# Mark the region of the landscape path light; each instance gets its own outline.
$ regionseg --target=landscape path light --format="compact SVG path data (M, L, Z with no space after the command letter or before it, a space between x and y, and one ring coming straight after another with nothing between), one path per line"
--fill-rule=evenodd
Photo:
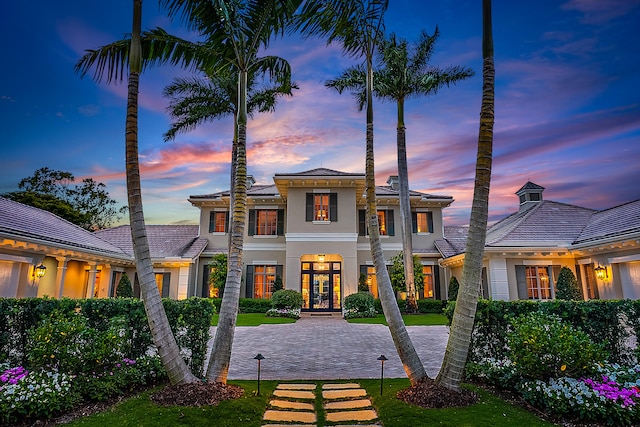
M266 358L260 353L259 353L253 358L258 361L257 381L257 395L260 395L260 378L261 364L261 360L263 360Z
M388 360L384 355L379 355L381 356L377 358L381 363L381 371L380 390L380 395L384 394L383 393L383 389L384 369L384 363L387 359Z

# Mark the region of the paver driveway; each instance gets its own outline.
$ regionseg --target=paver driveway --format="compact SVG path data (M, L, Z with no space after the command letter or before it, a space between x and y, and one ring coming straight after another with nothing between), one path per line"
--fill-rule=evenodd
M388 378L406 377L387 327L383 325L351 324L340 318L304 317L292 324L262 325L255 327L237 327L232 352L229 379L255 379L257 375L257 361L253 359L260 352L265 358L261 363L261 379L285 380L298 379L302 380L325 379L380 378L380 362L376 359L383 353L388 359L384 365L384 375ZM430 377L434 377L440 369L448 337L448 328L444 326L408 326L407 330ZM212 338L216 328L212 328L211 334Z

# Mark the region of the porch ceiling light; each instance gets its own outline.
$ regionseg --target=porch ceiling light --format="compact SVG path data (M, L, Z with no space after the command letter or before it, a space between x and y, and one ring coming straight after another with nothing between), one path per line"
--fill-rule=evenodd
M594 270L597 278L600 280L604 280L608 279L608 273L607 268L601 265L598 265Z
M41 278L45 276L46 272L46 266L44 266L41 262L39 265L35 267L34 272L34 273L37 278Z

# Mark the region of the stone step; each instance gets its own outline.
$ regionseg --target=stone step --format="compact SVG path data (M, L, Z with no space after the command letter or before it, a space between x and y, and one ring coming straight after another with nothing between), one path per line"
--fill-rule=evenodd
M367 392L363 389L359 388L360 389L331 390L323 390L322 395L323 399L342 399L360 397L365 397Z
M360 384L356 383L340 383L338 384L323 384L322 389L325 390L348 389L356 389L361 388Z
M368 410L347 411L331 412L327 413L325 418L327 422L333 422L356 421L370 421L374 420L378 418L376 411L372 409L366 409Z
M311 391L287 390L278 390L276 389L273 394L274 396L279 397L283 397L297 399L306 399L315 400L315 393Z
M313 412L280 411L277 410L267 410L263 416L263 420L267 421L286 422L309 423L317 423L316 414Z
M357 400L350 400L329 402L324 404L325 410L337 410L352 409L370 407L373 405L370 399L359 399Z
M276 389L285 390L314 390L317 388L317 384L278 384L276 388Z
M274 399L269 402L269 406L285 409L301 410L314 411L314 405L311 403L298 402L286 400L280 400Z
M318 427L314 424L264 424L260 427ZM335 427L377 427L375 426L332 426Z

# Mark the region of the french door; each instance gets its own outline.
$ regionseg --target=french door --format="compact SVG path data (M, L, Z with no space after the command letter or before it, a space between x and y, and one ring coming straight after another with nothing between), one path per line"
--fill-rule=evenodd
M303 309L310 311L337 311L341 310L341 262L302 262L302 275L301 279L303 299Z

